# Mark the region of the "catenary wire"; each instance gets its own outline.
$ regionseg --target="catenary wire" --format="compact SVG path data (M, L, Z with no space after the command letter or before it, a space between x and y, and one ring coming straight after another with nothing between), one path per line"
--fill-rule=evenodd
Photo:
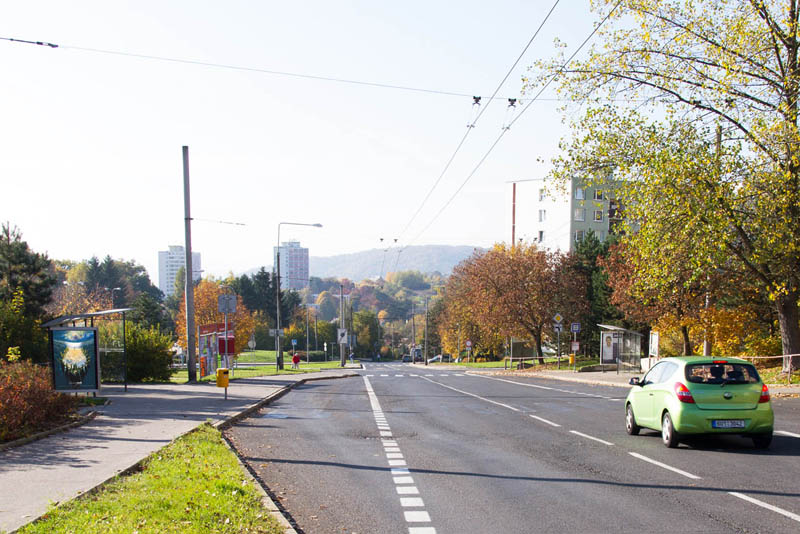
M467 125L467 128L459 143L440 174L433 184L415 212L400 233L398 237L402 237L413 223L444 176L472 130L491 103L523 57L550 17L561 0L556 0L538 27L521 52L498 85L489 99L489 104L481 108L474 121Z
M537 101L542 93L552 84L603 25L611 16L620 4L621 0L614 5L614 6L558 70L543 86L525 106L515 118L511 120L507 128L501 130L501 132L486 152L481 158L459 187L430 221L416 236L403 247L405 249L418 239L423 234L424 234L452 202L455 198L475 174L513 124L528 110L533 103ZM400 255L398 252L398 263Z

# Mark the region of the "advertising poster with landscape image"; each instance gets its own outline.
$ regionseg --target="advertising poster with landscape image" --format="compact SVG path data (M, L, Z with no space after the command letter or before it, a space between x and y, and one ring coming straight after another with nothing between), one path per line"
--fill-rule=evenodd
M97 343L97 328L91 328L70 327L52 329L53 368L54 386L57 391L98 391L100 382Z

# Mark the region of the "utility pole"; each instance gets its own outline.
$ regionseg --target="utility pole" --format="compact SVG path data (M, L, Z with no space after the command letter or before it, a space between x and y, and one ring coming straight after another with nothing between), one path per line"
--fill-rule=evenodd
M276 251L276 262L275 260L277 281L276 288L276 369L280 370L284 368L283 363L281 332L281 320L280 316L281 306L281 293L280 270L280 238L278 238L278 245ZM278 231L280 234L280 223Z
M307 316L306 319L306 343L305 347L307 359L307 363L311 362L310 361L309 350L309 307L307 303L306 305Z
M428 364L428 305L428 298L426 295L425 302L425 319L424 342L424 347L423 360L426 367Z
M339 315L340 323L340 328L345 328L344 307L343 286L340 282L340 311ZM346 364L344 350L344 344L343 342L339 344L340 350L340 363L341 367L345 367Z
M412 332L412 343L411 354L412 364L414 363L416 351L416 342L415 319L415 315L414 304L412 300L411 304Z
M185 303L188 361L188 378L191 383L197 380L195 352L195 323L194 308L193 275L191 240L190 186L189 171L189 146L182 146L183 164L184 197L185 217Z

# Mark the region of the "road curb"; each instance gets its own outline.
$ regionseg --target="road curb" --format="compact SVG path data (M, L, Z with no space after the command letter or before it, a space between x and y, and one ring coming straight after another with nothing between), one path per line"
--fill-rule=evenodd
M98 412L93 410L86 414L81 416L77 420L55 428L37 433L27 437L8 442L4 444L0 445L0 452L38 440L49 436L58 433L83 425L96 417Z
M301 379L295 382L291 382L264 398L249 406L239 413L211 425L221 431L231 426L236 422L248 416L274 400L281 397L298 385L311 381L359 376L357 372L342 375L313 377ZM145 460L176 440L195 431L206 422L199 422L196 426L176 436L162 447L151 453L86 490L65 501L59 502L56 507L73 500L87 497L101 490L105 485L114 480L141 470ZM223 440L234 453L237 460L249 477L256 482L257 491L262 494L262 503L267 511L276 518L280 524L286 528L286 532L290 534L297 534L289 522L274 502L269 497L262 485L252 475L243 463L236 449L230 446L223 433ZM78 425L77 422L49 431L48 435L67 430ZM18 528L37 522L48 513L47 511ZM94 418L99 413L93 412L86 415L86 420L78 423L83 424ZM6 448L16 443L22 439L6 444ZM33 441L33 436L27 438L23 438L26 442ZM15 529L8 534L15 534L19 529ZM47 436L42 435L35 439L39 439ZM17 443L21 445L25 443Z

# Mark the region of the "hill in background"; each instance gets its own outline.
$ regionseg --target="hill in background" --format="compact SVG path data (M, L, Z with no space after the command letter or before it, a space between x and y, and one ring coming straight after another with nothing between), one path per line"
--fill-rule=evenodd
M310 276L323 278L328 277L347 278L354 281L385 276L387 272L410 270L414 270L426 273L438 272L444 275L449 275L454 267L473 253L477 247L465 246L424 245L426 246L413 246L403 249L398 258L399 248L393 248L386 252L382 249L374 249L355 253L338 255L327 257L310 257Z

